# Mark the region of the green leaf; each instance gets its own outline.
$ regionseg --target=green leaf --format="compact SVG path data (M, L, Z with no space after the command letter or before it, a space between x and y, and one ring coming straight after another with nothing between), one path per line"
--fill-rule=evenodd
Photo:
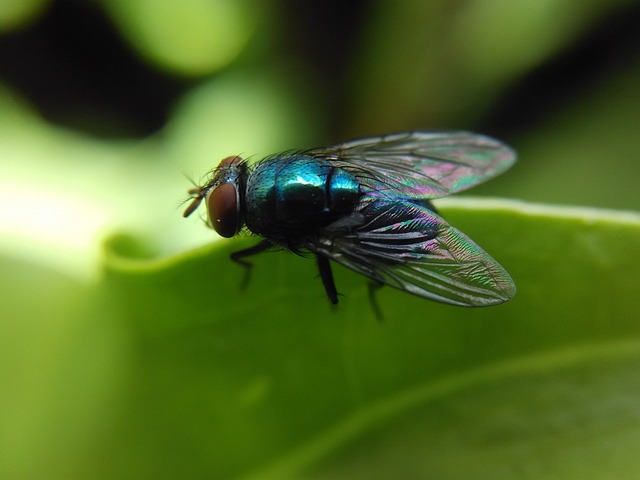
M27 478L62 476L66 478L240 478L263 479L304 478L635 478L639 475L640 402L640 324L637 320L640 303L640 214L611 211L552 207L504 201L467 198L439 202L444 216L484 247L507 268L519 286L515 299L499 307L468 309L440 305L384 287L377 294L385 319L377 322L369 304L366 278L336 267L337 288L344 295L336 309L328 304L311 260L280 252L256 256L248 289L240 292L244 271L228 259L229 253L255 242L252 238L220 242L170 258L150 259L150 247L128 236L113 236L106 246L104 276L95 287L80 285L45 270L17 262L3 261L3 289L14 301L0 305L0 329L2 432L0 473ZM31 290L36 278L56 289Z

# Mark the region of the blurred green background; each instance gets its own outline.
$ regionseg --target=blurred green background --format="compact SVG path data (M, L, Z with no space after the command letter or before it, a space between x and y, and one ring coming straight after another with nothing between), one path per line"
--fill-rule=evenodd
M640 5L634 0L490 0L373 2L206 0L3 0L0 4L0 472L0 478L176 478L238 478L263 469L264 479L299 471L296 466L333 449L319 446L287 454L332 419L354 411L363 417L344 427L355 431L367 415L380 415L370 403L385 387L348 407L322 404L303 381L294 410L287 408L287 390L271 376L247 374L258 362L273 362L293 383L310 375L277 348L278 331L320 357L343 343L365 350L357 369L381 370L397 386L417 358L390 367L372 363L383 358L377 339L359 344L356 331L379 328L370 315L363 289L336 317L324 310L308 320L295 309L275 308L256 285L243 297L237 291L238 273L226 280L228 246L207 250L216 237L195 218L181 219L181 204L192 179L197 182L225 156L238 154L255 158L282 150L322 146L359 136L413 129L468 129L492 135L514 146L520 158L513 170L472 193L546 203L637 211L640 207ZM305 292L287 272L307 271L311 304L326 308L308 263L295 258L265 260L275 269L280 302ZM476 324L478 343L461 353L460 370L493 358L484 345L523 309L515 305L484 330ZM329 455L331 468L308 478L395 478L383 469L368 471L356 452L348 464ZM446 456L439 458L440 478L553 478L566 464L539 475L526 468L464 476ZM412 299L407 306L454 318L452 330L420 320L437 334L451 335L453 345L468 333L455 319L470 313L420 305ZM257 432L242 408L258 404L274 390L278 412ZM238 405L229 419L200 411L203 393ZM400 328L392 336L399 346L416 333L393 317L383 328ZM409 452L410 426L403 425L391 450ZM637 262L640 245L622 240L618 252ZM335 389L344 387L319 362L316 373ZM424 427L443 432L461 427L429 418ZM468 459L479 465L500 457L500 450ZM159 395L174 395L162 408L145 410ZM634 333L628 307L616 317ZM217 273L206 280L189 277L206 271L210 261ZM449 437L439 452L455 455L455 442ZM108 249L137 259L104 257L105 239ZM523 263L526 247L505 252ZM575 251L603 252L585 240ZM491 226L470 225L490 240ZM224 321L258 319L235 329ZM430 367L414 378L416 382L432 379ZM328 343L316 345L310 332L320 332ZM186 303L199 302L191 311L171 311ZM434 354L419 360L432 365L443 359ZM304 424L280 431L278 421ZM632 431L625 446L637 444L638 434ZM216 309L220 291L231 296ZM495 226L516 239L518 230ZM629 385L627 363L619 382ZM544 273L532 267L533 276L544 283ZM235 386L235 374L252 379ZM560 337L574 344L581 334ZM232 343L253 334L246 346ZM515 395L516 386L508 384L505 395ZM579 464L579 454L569 456L571 465ZM240 373L236 356L247 360ZM603 288L595 278L587 288ZM569 320L569 307L562 317L547 320ZM536 351L534 340L523 350Z

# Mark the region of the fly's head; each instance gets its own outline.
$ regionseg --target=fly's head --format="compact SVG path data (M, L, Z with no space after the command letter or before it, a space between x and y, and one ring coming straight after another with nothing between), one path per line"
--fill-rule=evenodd
M191 201L182 216L187 217L197 209L204 199L209 223L220 236L230 238L237 234L243 226L241 189L246 173L246 164L240 156L232 156L223 159L217 167L211 173L210 177L203 185L193 188L188 191Z

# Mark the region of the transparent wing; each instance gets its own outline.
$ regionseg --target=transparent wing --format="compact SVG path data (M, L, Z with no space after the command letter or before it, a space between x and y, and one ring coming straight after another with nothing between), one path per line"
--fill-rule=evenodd
M384 197L370 198L361 210L331 225L319 236L308 241L305 247L314 252L327 257L374 280L421 297L449 304L465 306L487 306L505 302L515 295L515 284L509 275L499 264L463 233L447 224L442 218L425 206L406 200L391 200Z
M330 159L339 166L354 171L359 177L365 189L372 191L383 191L385 187L401 191L410 196L424 198L440 197L469 188L500 174L507 169L515 162L516 154L511 148L490 137L463 131L453 132L425 132L418 131L398 133L349 141L329 147L315 149L308 152L312 155Z

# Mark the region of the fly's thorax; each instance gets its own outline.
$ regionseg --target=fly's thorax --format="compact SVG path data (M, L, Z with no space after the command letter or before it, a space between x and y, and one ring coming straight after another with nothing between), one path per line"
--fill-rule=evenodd
M255 233L276 237L311 231L322 227L344 215L353 212L360 196L359 182L355 176L344 169L335 167L330 161L303 154L293 154L270 157L256 164L248 175L245 194L246 214L246 226Z

